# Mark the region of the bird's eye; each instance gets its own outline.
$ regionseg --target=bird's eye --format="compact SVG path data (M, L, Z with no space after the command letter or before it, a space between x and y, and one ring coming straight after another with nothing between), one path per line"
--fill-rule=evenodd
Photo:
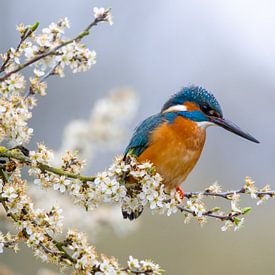
M220 114L214 110L213 110L209 105L205 104L201 106L201 110L207 115L211 116L220 117Z

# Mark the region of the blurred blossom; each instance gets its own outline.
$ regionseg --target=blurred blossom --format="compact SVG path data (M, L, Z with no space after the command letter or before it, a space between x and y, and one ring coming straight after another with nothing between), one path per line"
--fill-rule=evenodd
M138 100L134 91L130 89L125 88L123 89L117 89L111 92L108 96L101 99L96 102L91 112L90 118L87 120L74 120L69 123L64 130L62 144L56 155L56 160L61 159L61 156L67 151L78 151L80 158L90 161L97 151L111 150L114 151L124 142L127 136L127 131L126 127L136 114L138 106Z

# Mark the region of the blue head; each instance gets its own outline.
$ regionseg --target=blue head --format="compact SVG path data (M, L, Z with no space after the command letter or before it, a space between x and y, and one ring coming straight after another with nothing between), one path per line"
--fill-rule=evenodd
M161 111L163 113L168 113L172 112L185 117L197 123L202 127L206 127L212 125L217 125L222 127L242 137L257 143L260 142L247 133L242 131L239 127L224 118L220 105L214 96L206 90L200 87L194 86L184 88L179 92L172 96L164 105Z

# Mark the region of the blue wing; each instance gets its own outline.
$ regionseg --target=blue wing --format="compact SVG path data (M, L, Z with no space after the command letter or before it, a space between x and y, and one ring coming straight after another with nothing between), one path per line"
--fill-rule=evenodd
M155 128L156 128L162 123L167 120L163 114L157 114L152 116L151 116L145 120L136 128L132 138L128 146L125 151L125 156L131 150L133 154L137 156L141 155L144 150L148 147L150 135Z

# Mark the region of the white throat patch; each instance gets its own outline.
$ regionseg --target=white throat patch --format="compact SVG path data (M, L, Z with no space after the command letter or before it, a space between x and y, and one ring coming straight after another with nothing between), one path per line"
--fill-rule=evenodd
M205 129L209 127L210 126L214 126L216 125L212 122L208 121L202 121L200 122L196 122L196 124L200 127Z

